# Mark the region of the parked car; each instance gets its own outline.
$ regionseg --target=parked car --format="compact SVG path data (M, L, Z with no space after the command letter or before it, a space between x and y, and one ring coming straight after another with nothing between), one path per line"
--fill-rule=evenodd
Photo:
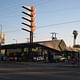
M64 62L66 59L66 57L58 55L55 55L53 61L56 62Z
M41 56L36 56L38 57L33 57L33 61L43 61L45 59Z

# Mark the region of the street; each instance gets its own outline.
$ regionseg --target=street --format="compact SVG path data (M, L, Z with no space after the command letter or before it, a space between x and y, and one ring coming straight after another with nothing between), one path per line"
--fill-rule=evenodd
M13 63L8 63L4 64L6 63L1 63L0 66L0 80L80 80L80 67L66 67L57 65L50 63L25 63L27 64L21 63L15 63L17 64Z

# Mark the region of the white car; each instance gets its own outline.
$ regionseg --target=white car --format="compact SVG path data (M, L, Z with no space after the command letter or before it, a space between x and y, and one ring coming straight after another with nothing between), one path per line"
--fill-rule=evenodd
M37 56L39 57L33 57L33 60L36 61L43 61L45 59L41 56Z

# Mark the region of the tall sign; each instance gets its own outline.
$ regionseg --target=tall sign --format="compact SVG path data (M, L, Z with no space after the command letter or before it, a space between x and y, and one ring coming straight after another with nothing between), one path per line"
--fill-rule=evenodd
M21 23L29 27L31 29L29 30L25 28L23 28L21 29L29 32L30 32L30 43L34 42L33 41L33 34L35 31L36 26L35 23L35 15L36 15L35 11L35 7L33 6L23 6L21 7L25 9L25 11L21 12L27 16L21 18L23 19L27 22Z

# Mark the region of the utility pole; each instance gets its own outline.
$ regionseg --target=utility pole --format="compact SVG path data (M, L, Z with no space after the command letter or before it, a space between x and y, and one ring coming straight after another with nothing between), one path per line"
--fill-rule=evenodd
M0 26L1 30L0 28L0 32L2 35L2 23ZM0 55L1 53L1 37L0 39Z
M57 39L57 34L59 33L53 32L51 34L52 38L51 36L52 40Z
M2 23L0 26L0 36L3 36L2 35ZM1 37L0 38L0 47L1 45Z
M2 23L1 25L0 29L1 27L0 31L2 34Z
M1 50L2 38L2 23L0 26L0 53L1 55Z
M0 45L5 43L5 35L2 31L2 23L0 26Z

